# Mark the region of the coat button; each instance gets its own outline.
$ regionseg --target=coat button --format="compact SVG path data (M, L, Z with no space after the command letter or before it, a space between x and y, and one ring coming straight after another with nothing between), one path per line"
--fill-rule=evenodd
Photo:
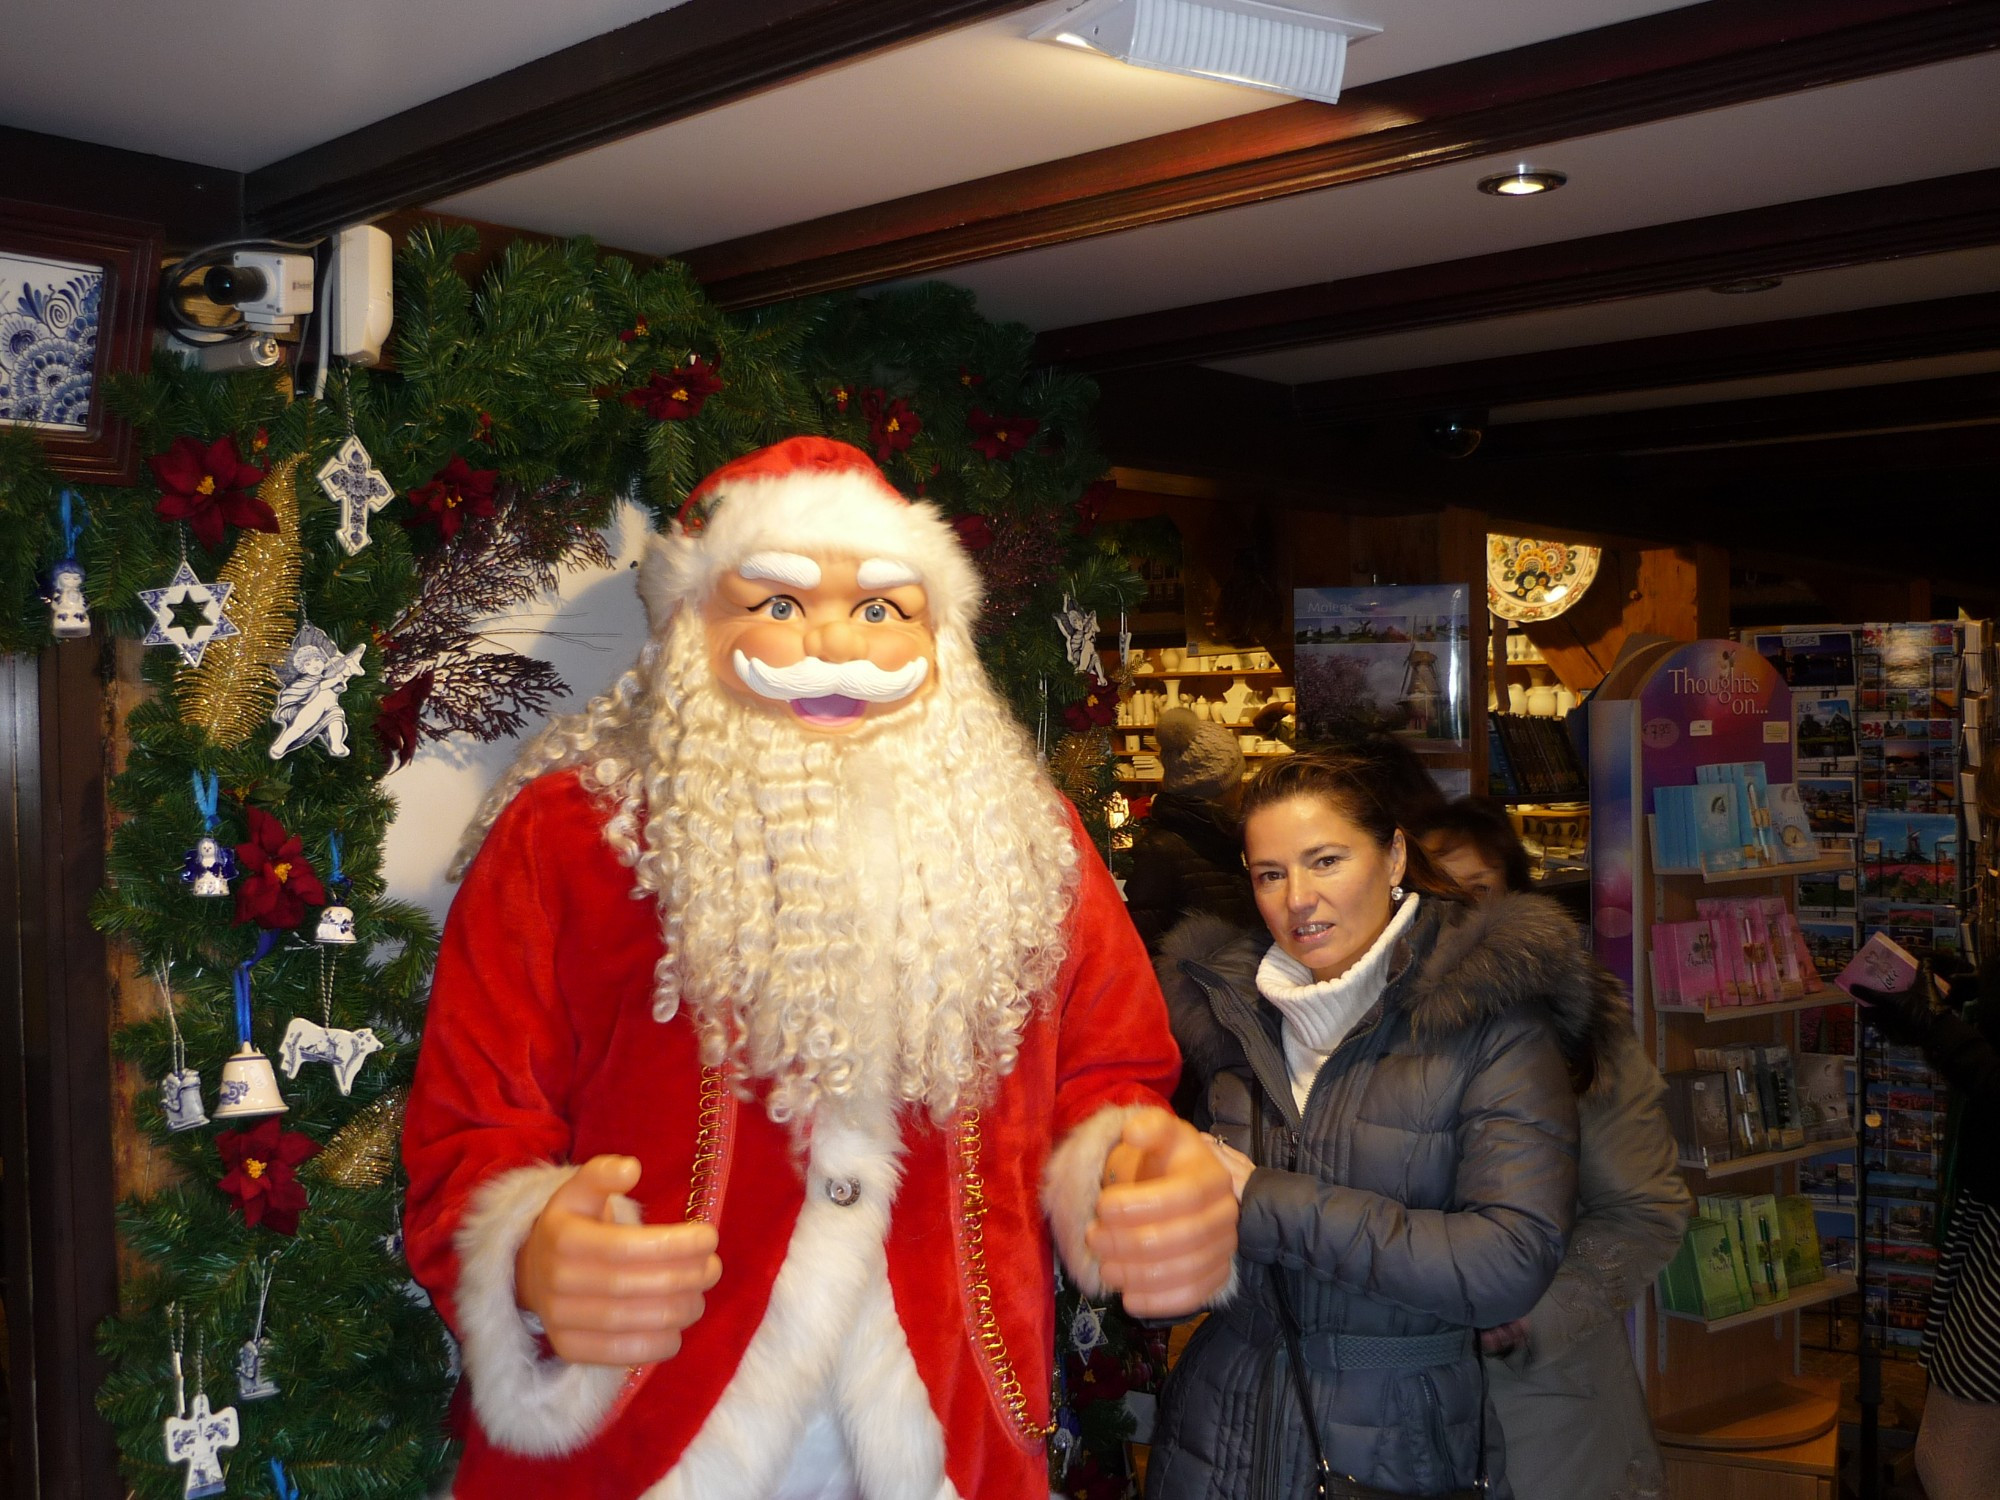
M830 1179L826 1183L825 1189L827 1197L837 1206L852 1206L860 1200L862 1189L859 1179Z

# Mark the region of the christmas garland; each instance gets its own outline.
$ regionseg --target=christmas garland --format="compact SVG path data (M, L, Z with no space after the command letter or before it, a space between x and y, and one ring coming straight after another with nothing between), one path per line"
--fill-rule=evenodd
M1067 599L1112 618L1135 586L1113 539L1093 527L1091 492L1104 467L1088 435L1089 383L1033 369L1028 331L981 320L966 294L939 286L726 315L676 263L643 270L583 243L511 246L475 286L454 268L473 235L420 229L398 257L395 370L335 372L321 399L293 393L281 372L203 373L163 355L151 373L106 392L151 460L136 486L64 486L28 430L0 427L0 647L25 652L88 630L142 640L148 697L129 715L130 760L111 786L115 828L95 918L159 994L158 1014L117 1033L116 1054L161 1089L140 1092L135 1123L171 1164L172 1185L120 1208L133 1271L100 1341L112 1369L100 1395L135 1495L167 1500L224 1466L238 1491L372 1499L433 1494L450 1462L445 1417L456 1353L402 1260L396 1140L438 934L424 912L385 895L380 854L395 802L383 780L426 739L512 734L567 693L548 667L481 638L481 620L542 595L564 567L606 562L599 530L626 495L668 518L700 476L729 458L795 433L825 433L872 451L897 486L941 505L982 568L991 598L979 646L997 683L1048 744L1066 790L1100 830L1111 777L1101 698L1075 669L1054 621Z

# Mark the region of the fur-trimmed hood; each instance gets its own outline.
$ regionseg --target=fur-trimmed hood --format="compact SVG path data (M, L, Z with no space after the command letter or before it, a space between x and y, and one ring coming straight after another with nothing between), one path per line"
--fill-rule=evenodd
M1629 1027L1629 1007L1618 981L1588 953L1576 922L1551 899L1533 894L1509 894L1475 905L1427 897L1392 964L1389 994L1418 1036L1442 1036L1463 1030L1484 1019L1527 1006L1545 1013L1574 1080L1595 1082L1601 1075L1596 1063L1617 1030ZM1188 966L1195 966L1247 998L1256 996L1257 965L1272 942L1265 932L1249 933L1212 917L1198 916L1179 924L1163 941L1157 968L1188 1073L1204 1077L1241 1056L1240 1044L1214 1016L1207 994ZM1275 1009L1259 998L1257 1007L1274 1033L1280 1023Z

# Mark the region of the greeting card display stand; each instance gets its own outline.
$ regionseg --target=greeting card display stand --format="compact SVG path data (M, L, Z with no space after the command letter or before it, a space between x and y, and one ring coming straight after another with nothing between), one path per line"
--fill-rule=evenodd
M1798 1009L1825 997L1790 1004L1704 1010L1662 1009L1654 1004L1648 958L1655 924L1693 920L1703 897L1777 897L1794 906L1796 877L1821 870L1819 861L1734 871L1724 875L1656 870L1646 826L1656 787L1695 784L1699 765L1761 761L1772 785L1794 780L1790 689L1755 651L1728 640L1655 647L1611 674L1590 705L1592 929L1597 955L1631 990L1636 1028L1663 1073L1692 1068L1695 1047L1797 1045ZM1831 1500L1835 1488L1837 1393L1800 1375L1798 1308L1855 1292L1854 1277L1830 1273L1791 1296L1733 1317L1706 1320L1665 1312L1656 1294L1635 1310L1649 1403L1666 1461L1669 1500L1755 1495L1773 1500ZM1797 1159L1838 1149L1849 1141L1720 1162L1711 1170L1683 1167L1691 1191L1794 1192Z

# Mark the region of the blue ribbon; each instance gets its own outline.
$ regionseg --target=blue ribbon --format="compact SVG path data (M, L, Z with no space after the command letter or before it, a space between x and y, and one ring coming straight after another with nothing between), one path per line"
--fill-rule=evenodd
M270 953L277 944L279 933L274 929L267 929L261 933L257 947L252 956L237 966L233 973L236 1019L240 1045L251 1045L251 991L250 970Z
M329 862L330 868L329 881L330 885L337 888L346 883L342 865L342 842L339 833L333 833L328 836Z
M64 489L60 496L61 525L64 541L64 552L61 561L74 561L76 544L88 520L88 512L81 498L68 489ZM73 506L77 518L73 520Z
M277 1500L298 1500L300 1493L297 1484L288 1478L282 1460L271 1458L268 1463Z
M205 830L212 833L217 826L219 803L219 774L215 772L204 773L198 771L191 773L194 800L203 817Z

